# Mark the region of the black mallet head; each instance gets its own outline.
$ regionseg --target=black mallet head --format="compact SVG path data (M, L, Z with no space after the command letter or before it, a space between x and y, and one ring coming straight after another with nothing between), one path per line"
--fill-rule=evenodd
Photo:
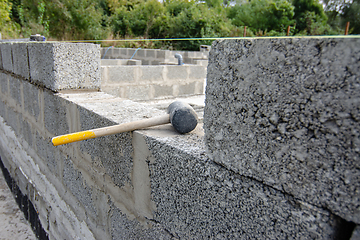
M176 102L171 103L168 108L167 111L169 115L171 124L175 129L178 132L182 134L187 133L191 131L196 128L198 121L198 117L196 113L192 107L188 104L183 102L178 101L174 101Z

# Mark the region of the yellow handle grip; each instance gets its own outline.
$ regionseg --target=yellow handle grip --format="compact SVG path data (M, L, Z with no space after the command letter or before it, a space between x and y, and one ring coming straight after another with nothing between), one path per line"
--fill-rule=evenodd
M143 128L164 124L170 123L169 114L165 115L148 119L145 119L128 123L123 123L123 124L106 127L89 130L53 137L52 140L53 145L56 146L65 144L94 138L123 132L131 131Z
M81 131L83 132L79 132L68 134L55 137L52 138L52 142L54 146L56 146L69 143L85 140L89 139L96 138L96 134L92 131Z

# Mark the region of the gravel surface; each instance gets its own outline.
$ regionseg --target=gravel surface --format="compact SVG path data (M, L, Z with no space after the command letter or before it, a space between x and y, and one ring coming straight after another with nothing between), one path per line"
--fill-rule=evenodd
M21 212L9 188L5 181L2 171L0 171L0 240L15 240L19 239L24 240L26 239L31 240L36 240L35 235L32 230L29 223L25 219L23 212Z

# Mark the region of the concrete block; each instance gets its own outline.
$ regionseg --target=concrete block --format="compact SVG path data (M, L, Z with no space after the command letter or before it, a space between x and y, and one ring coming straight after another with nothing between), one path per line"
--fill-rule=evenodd
M60 161L65 161L61 158L57 148L52 145L49 138L44 138L38 131L34 131L34 133L36 144L35 143L37 153L38 155L47 166L51 173L52 174L57 175L55 176L60 177L58 173L58 164L60 164Z
M174 139L169 137L165 138L147 137L146 141L155 160L150 162L149 167L151 182L151 196L156 205L156 210L154 214L154 220L160 223L174 236L180 239L194 239L198 238L217 239L302 239L333 239L343 222L337 217L322 209L303 204L292 197L250 178L243 177L216 164L207 158L204 147L201 142L201 137L194 134L189 142L182 136L178 136Z
M196 82L190 82L192 83L183 84L179 84L178 87L178 94L181 96L188 95L192 95L196 93Z
M138 51L137 53L136 49L132 49L130 48L128 49L127 50L127 55L128 57L126 58L130 58L134 55L134 57L137 57ZM134 52L136 51L136 53ZM135 55L133 54L135 53Z
M16 78L17 77L10 76L9 79L9 89L10 95L16 102L20 107L21 105L21 83L23 83Z
M106 81L109 83L123 83L127 82L128 83L132 83L136 81L136 75L135 75L137 70L135 67L125 66L111 66L107 67L107 69L108 72Z
M12 46L13 66L13 72L16 74L28 79L30 78L30 74L29 63L28 52L27 43L13 43Z
M121 48L117 50L121 51L120 52L120 56L121 54L122 58L128 58L129 53L128 55L128 49L126 48Z
M189 78L192 79L196 79L205 80L206 76L206 67L200 66L189 66Z
M142 64L141 60L136 60L132 59L127 61L127 65L141 65Z
M81 172L75 169L73 164L71 160L67 158L64 162L64 166L63 179L64 184L70 191L79 201L85 209L86 213L93 218L96 219L98 214L92 198L92 189L91 189L83 178Z
M146 57L149 58L156 58L156 52L161 50L147 49L146 52Z
M182 65L183 66L178 66L178 65L176 66L165 66L165 67L167 70L167 75L166 75L169 80L173 80L177 79L186 80L188 78L188 74L187 72L188 66Z
M137 49L136 55L137 57L142 58L146 56L146 54L147 50L145 49L139 49L138 51Z
M0 44L2 59L2 66L4 70L11 72L13 72L13 65L12 48L12 43L2 43Z
M44 123L45 127L51 134L56 135L62 135L68 133L69 133L69 129L67 113L67 106L64 100L59 97L55 96L50 92L46 91L44 91L44 104L45 102L44 111Z
M121 187L131 182L130 176L132 169L132 156L133 150L131 142L131 133L122 133L120 134L112 135L101 138L97 138L80 142L80 150L94 157L98 158L100 162L99 164L104 168L106 173L117 186ZM85 130L90 129L104 127L114 125L115 123L88 110L80 107L78 109L79 112L81 129ZM108 108L108 112L112 110Z
M157 50L156 53L156 58L165 59L166 51L164 50Z
M7 118L6 111L7 107L5 102L4 101L0 99L0 116L5 119Z
M25 111L35 118L37 120L39 116L40 112L40 101L39 103L40 98L39 95L40 89L36 86L28 82L24 81L22 82L23 86L24 106Z
M110 51L111 56L113 56L115 58L121 58L122 53L121 49L117 48L112 48Z
M152 99L151 90L151 86L149 85L139 85L135 86L127 86L127 97L128 99L137 100L147 100Z
M33 143L33 133L30 124L26 120L22 119L21 121L20 119L21 127L21 134L26 142L27 142L30 147L32 147Z
M100 89L100 51L98 45L90 44L53 43L28 43L29 54L30 74L32 80L43 86L55 91L67 89Z
M143 66L139 68L140 72L140 77L139 81L143 83L152 82L164 82L163 72L165 67L163 66Z
M0 85L1 93L3 94L7 94L8 92L8 81L9 75L4 73L0 72Z
M171 85L165 85L155 84L157 85L153 85L154 92L153 96L154 98L169 97L173 97L174 95L173 90L173 86Z
M13 109L14 108L7 107L7 118L5 120L8 125L12 127L12 128L16 134L18 136L20 132L20 114Z
M260 39L217 41L213 43L208 66L204 123L207 145L214 161L242 175L250 177L294 196L302 201L321 207L325 206L333 213L349 221L360 224L360 194L355 190L360 188L359 150L360 146L360 85L358 84L360 63L357 59L360 53L360 39L346 38L342 39L322 38L294 39Z
M129 220L126 215L125 215L117 208L111 202L110 219L110 225L111 223L110 232L113 239L162 239L160 240L174 239L174 236L164 229L161 225L157 223L153 223L146 228L145 228L136 220Z

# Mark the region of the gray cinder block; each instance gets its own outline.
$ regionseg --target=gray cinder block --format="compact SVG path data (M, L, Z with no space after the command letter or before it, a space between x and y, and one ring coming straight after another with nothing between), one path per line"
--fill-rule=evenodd
M288 193L305 202L329 209L334 213L349 221L360 224L360 193L355 189L360 189L360 124L360 96L359 73L360 39L342 38L290 38L286 39L258 39L217 41L213 43L208 66L204 125L207 147L214 161L242 175L250 177Z
M334 239L344 221L325 210L304 204L292 197L251 178L244 177L230 171L208 159L200 137L191 136L191 141L182 136L158 139L147 136L146 140L151 153L156 160L149 163L152 199L156 204L156 210L154 214L154 220L160 223L171 233L181 239L195 239L200 238L215 239Z
M65 89L100 89L100 49L98 45L92 44L53 43L28 43L29 55L30 74L31 80L54 91L64 90Z
M13 43L12 46L13 66L13 73L14 73L23 77L29 80L30 74L28 54L27 43Z
M12 72L13 72L13 65L12 48L12 43L1 43L0 46L1 50L2 62L2 68L7 71Z
M61 135L69 132L69 127L67 119L67 103L63 101L60 97L55 96L49 91L44 91L44 102L46 103L44 107L44 124L46 129L52 134L57 135Z

